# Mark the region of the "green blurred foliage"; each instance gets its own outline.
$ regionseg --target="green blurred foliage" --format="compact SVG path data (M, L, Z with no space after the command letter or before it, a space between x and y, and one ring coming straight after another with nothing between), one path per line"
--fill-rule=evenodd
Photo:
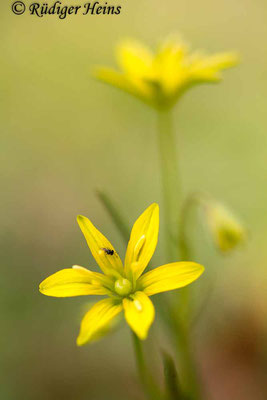
M172 32L181 32L194 48L203 48L209 51L238 50L243 61L237 68L227 71L221 84L212 86L203 85L187 93L174 110L184 194L194 190L205 190L226 203L245 221L250 232L248 245L231 256L222 258L211 248L200 227L194 233L196 259L207 266L206 275L201 282L198 297L216 279L216 287L206 305L202 321L195 329L196 344L211 398L217 400L232 398L243 400L249 391L221 394L215 383L219 380L211 344L218 343L231 317L235 321L243 315L248 332L251 326L250 315L257 326L253 341L262 340L262 324L266 291L267 157L267 116L266 112L267 66L267 6L264 0L221 1L173 0L122 0L122 13L118 16L74 16L62 21L53 16L42 18L12 15L9 0L0 4L1 32L1 125L0 148L1 170L1 299L0 303L1 319L1 373L0 398L7 399L75 400L134 399L142 398L135 371L128 329L124 326L117 332L96 345L79 349L74 346L79 324L87 299L51 299L38 294L38 285L41 280L58 269L76 264L92 267L96 266L74 219L78 213L88 216L109 238L122 256L125 250L119 235L95 195L95 188L103 188L110 193L130 223L153 201L161 202L159 169L155 133L156 123L155 112L127 95L94 80L90 75L92 68L100 64L114 65L113 48L122 37L135 37L154 46L159 39ZM162 238L154 258L155 263L168 262L162 251ZM157 320L151 339L158 330L162 346L168 340ZM229 338L239 336L230 330ZM267 398L255 393L258 400ZM230 377L222 375L226 383Z

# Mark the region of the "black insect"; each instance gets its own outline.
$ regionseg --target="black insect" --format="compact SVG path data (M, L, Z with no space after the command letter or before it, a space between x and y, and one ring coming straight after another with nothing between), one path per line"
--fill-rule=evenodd
M101 250L104 250L107 255L111 255L111 257L114 253L114 250L108 248L104 248Z

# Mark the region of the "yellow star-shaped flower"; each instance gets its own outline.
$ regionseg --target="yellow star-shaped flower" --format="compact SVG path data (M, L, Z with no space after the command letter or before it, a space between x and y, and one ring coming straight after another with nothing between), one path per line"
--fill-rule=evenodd
M95 227L86 217L78 216L78 222L87 242L92 254L103 273L93 272L77 265L72 268L60 270L43 281L40 285L40 292L48 296L61 297L67 297L85 295L105 295L109 297L98 302L87 312L82 321L79 335L76 344L81 345L98 339L110 329L116 317L123 311L128 324L140 339L146 339L150 327L154 319L155 311L149 296L162 292L184 287L197 279L204 272L204 267L194 262L176 262L161 266L142 275L154 252L158 241L159 221L159 206L154 203L145 210L135 223L132 230L126 253L124 267L119 256L112 245Z
M197 84L204 83L213 83L221 80L221 71L237 64L238 58L236 54L231 52L207 55L203 52L190 52L188 46L180 39L176 37L171 37L159 45L155 53L137 41L131 40L127 40L121 43L117 49L117 59L121 72L105 67L101 67L96 70L96 77L105 82L121 89L141 99L152 106L159 108L167 108L173 105L185 90Z

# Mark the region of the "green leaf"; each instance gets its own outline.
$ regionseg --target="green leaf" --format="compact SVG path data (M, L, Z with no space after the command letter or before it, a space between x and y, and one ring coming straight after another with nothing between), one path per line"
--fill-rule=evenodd
M97 190L97 195L99 199L102 203L106 209L115 225L126 243L127 245L130 235L130 230L127 223L126 223L124 218L121 214L118 208L108 194L101 190Z
M185 400L180 387L178 376L175 364L171 355L163 351L162 353L164 369L164 373L166 390L166 395L167 393L166 399L171 400Z

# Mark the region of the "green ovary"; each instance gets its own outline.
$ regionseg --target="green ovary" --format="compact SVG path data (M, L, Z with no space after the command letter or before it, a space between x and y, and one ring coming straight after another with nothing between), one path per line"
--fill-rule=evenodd
M128 279L122 278L115 281L114 288L116 293L121 296L126 296L130 294L132 290L132 284Z

